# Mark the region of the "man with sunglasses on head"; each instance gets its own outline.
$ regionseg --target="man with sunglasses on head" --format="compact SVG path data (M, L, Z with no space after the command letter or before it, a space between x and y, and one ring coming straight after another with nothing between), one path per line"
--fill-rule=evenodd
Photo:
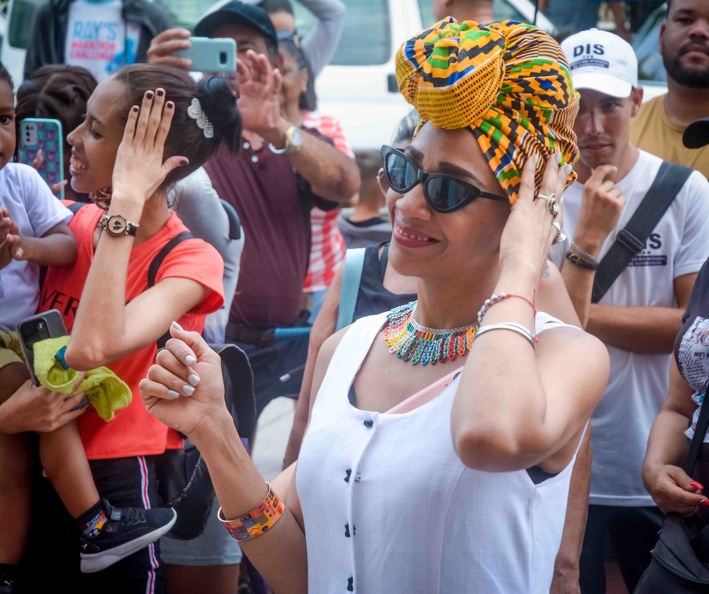
M581 559L581 594L605 593L605 545L610 537L621 573L630 593L647 566L663 516L642 484L641 470L650 428L667 394L670 356L696 276L709 252L705 229L709 219L709 184L698 171L669 170L667 177L676 179L677 190L664 192L658 186L650 189L664 161L633 146L629 137L630 122L640 109L644 89L638 86L637 61L631 45L612 33L591 29L569 37L561 44L570 65L574 85L581 95L580 108L574 125L581 157L574 167L579 179L564 194L564 229L568 239L551 250L584 328L606 343L611 359L610 381L591 419L593 456L588 518ZM625 229L635 212L642 212L649 235L644 244ZM665 195L673 199L657 223L646 215ZM611 260L621 271L615 279L608 273ZM629 251L634 243L641 249Z

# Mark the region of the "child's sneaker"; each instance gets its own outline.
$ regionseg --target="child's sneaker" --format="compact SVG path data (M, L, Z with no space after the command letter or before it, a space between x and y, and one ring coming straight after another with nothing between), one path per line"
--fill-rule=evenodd
M13 579L11 571L0 571L0 594L14 594L15 590L13 586Z
M80 568L83 573L91 573L101 571L155 541L168 532L177 519L177 513L171 508L156 508L152 509L132 508L117 508L111 506L105 499L104 502L108 519L96 537L88 537L84 535L80 538L81 552Z

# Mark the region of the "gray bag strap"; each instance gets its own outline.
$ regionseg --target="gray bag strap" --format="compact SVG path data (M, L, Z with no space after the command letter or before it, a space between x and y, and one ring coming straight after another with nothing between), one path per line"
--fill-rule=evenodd
M638 254L644 247L647 239L693 171L692 169L676 164L664 160L650 188L626 226L619 232L615 241L599 264L595 275L591 303L598 303L606 293L634 256Z
M336 329L336 332L352 323L359 290L364 262L365 248L352 248L346 250L341 288Z

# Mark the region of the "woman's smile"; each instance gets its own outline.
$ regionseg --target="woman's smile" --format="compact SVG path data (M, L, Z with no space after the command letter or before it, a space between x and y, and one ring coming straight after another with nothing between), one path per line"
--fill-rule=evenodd
M438 240L428 236L420 231L405 226L398 222L396 222L394 226L393 239L405 247L417 248L429 246L435 243L438 243Z
M88 168L88 165L73 152L72 153L70 159L70 172L72 177L79 175Z

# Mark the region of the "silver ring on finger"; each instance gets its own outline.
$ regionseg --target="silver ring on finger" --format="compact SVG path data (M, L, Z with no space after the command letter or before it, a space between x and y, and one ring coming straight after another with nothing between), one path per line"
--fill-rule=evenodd
M547 209L554 218L558 216L560 212L560 207L557 201L554 192L549 195L539 193L537 197L539 199L543 199L546 203Z
M552 221L551 225L557 230L557 234L552 243L554 245L561 243L565 241L567 237L565 233L563 233L561 226L557 221Z

